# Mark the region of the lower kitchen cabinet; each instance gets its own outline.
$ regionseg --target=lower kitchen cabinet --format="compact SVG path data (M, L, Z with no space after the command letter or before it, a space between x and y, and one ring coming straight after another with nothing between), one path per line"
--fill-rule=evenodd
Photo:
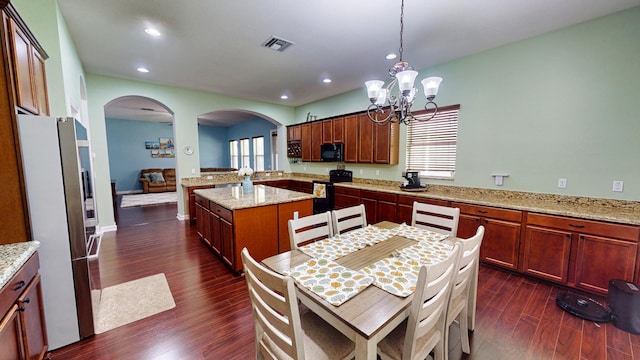
M404 195L398 195L396 214L396 223L402 223L411 224L412 219L413 205L414 202L418 202L423 203L441 206L450 206L449 201L412 196Z
M527 223L524 242L522 272L563 284L596 293L606 294L608 290L609 279L622 279L628 281L638 280L635 275L637 262L638 242L640 235L640 227L542 214L530 213L527 216Z
M32 360L44 358L48 349L47 337L42 300L42 293L40 279L38 254L36 253L26 262L16 274L0 291L0 349L0 359Z
M188 199L189 213L189 220L190 224L195 224L198 214L196 210L196 206L195 195L194 190L201 189L212 188L216 187L213 185L202 185L198 186L190 186L186 188L186 195Z
M257 261L289 250L289 243L287 221L293 218L293 214L297 211L301 217L311 215L313 211L312 199L230 210L196 193L196 206L198 213L196 226L199 236L222 261L234 272L239 272L243 269L240 253L245 246ZM208 240L206 235L210 234Z
M360 190L358 189L351 188L339 186L334 185L334 207L337 209L347 208L353 206L361 204L360 195Z
M366 190L360 190L361 202L365 205L367 220L367 224L374 224L378 222L385 221L396 222L397 195L391 193Z
M460 216L458 230L458 237L463 238L468 238L472 236L476 233L478 226L482 225L486 228L480 251L480 258L483 262L514 270L518 270L518 262L522 215L522 211L505 209L460 203L452 203L451 206L460 208L461 213Z

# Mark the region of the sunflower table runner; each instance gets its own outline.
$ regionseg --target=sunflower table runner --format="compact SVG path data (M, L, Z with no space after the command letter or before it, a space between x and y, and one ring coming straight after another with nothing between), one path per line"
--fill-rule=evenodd
M373 283L373 279L362 272L349 269L327 259L321 258L319 259L311 259L306 262L291 269L286 274L294 278L297 282L326 300L337 307Z

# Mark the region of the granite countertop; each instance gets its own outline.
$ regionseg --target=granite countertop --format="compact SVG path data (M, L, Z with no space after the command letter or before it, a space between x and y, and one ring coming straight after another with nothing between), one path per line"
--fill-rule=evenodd
M29 242L14 243L12 244L0 245L0 289L6 285L9 281L36 251L40 244L38 241L27 241Z
M553 215L574 217L588 220L605 221L633 225L640 225L640 201L631 201L536 193L502 190L439 185L428 185L426 192L409 192L400 190L399 186L401 182L386 181L382 180L354 178L354 182L348 183L336 183L335 186L340 187L387 192L402 195L437 199L479 205L534 212ZM309 182L315 180L328 181L328 176L314 174L286 173L282 174L278 172L265 176L261 174L260 178L253 181L264 181L285 179ZM182 179L182 186L217 185L240 181L237 174L231 173L229 179L218 177L211 179L204 177Z
M272 187L264 185L254 185L253 189L253 193L245 194L242 191L242 187L234 187L203 189L195 190L194 193L204 197L213 202L227 209L232 210L277 204L282 203L313 199L314 195Z

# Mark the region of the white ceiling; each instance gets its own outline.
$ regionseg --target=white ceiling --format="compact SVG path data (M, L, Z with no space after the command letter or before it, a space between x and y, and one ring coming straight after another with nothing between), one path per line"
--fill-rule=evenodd
M109 0L57 0L86 71L94 73L206 91L277 104L296 106L363 87L364 81L375 78L387 80L387 70L396 60L385 60L385 54L398 51L399 43L400 0L332 0L316 1L294 0ZM404 59L418 70L464 56L640 5L640 0L405 0ZM295 43L282 53L260 46L273 35ZM144 33L144 29L149 26L157 28L163 34L156 39ZM122 105L124 112L129 107L152 107L130 101ZM135 71L140 66L146 66L151 72L145 74ZM329 84L321 82L326 75L334 81ZM280 94L288 94L289 100L280 100ZM368 103L363 89L363 108ZM445 78L441 91L447 91Z

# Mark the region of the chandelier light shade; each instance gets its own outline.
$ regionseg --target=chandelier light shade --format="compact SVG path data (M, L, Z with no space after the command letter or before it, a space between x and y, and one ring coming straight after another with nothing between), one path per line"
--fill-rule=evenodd
M411 120L416 120L411 113L411 108L415 99L418 90L415 86L415 81L418 74L409 63L403 60L403 39L404 17L404 0L402 0L401 6L400 27L400 34L399 61L389 69L389 75L393 78L385 88L384 82L380 80L372 80L365 82L369 99L371 103L367 109L368 116L375 123L379 125L383 125L389 122L394 123L398 123L409 124ZM421 81L426 99L425 110L433 110L430 117L425 118L418 121L425 121L429 120L435 116L438 110L437 104L433 101L438 93L439 85L444 80L440 77L429 77Z

